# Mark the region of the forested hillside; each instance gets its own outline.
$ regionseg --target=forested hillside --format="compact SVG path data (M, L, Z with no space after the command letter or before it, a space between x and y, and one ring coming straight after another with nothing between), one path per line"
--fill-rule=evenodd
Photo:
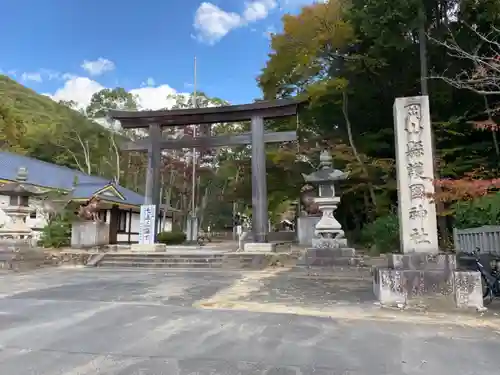
M84 172L110 177L114 177L114 171L110 165L111 134L107 129L92 121L82 114L33 91L23 86L4 75L0 75L0 126L2 149L23 153L42 160L82 170Z

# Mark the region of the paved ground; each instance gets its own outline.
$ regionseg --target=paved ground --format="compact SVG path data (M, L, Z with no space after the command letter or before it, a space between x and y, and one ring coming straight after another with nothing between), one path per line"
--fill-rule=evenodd
M350 293L339 294L327 283L293 280L292 286L285 284L278 270L270 273L200 272L86 269L41 270L27 275L0 275L0 374L25 375L92 375L99 374L122 375L196 375L288 375L305 374L328 375L344 374L361 375L477 375L498 373L500 366L500 325L492 321L489 328L481 327L484 322L472 317L452 318L458 324L449 324L444 320L393 313L382 315L373 313L373 303L368 296L349 300ZM239 309L246 303L253 305L252 311L205 309L192 306L215 306L223 302ZM314 304L317 298L327 300L333 295L345 302ZM289 309L283 313L269 313L266 306ZM280 304L279 288L284 288L284 302ZM320 288L318 294L306 296L309 292ZM368 309L370 314L352 316ZM267 293L270 305L264 300ZM310 301L314 306L306 309Z

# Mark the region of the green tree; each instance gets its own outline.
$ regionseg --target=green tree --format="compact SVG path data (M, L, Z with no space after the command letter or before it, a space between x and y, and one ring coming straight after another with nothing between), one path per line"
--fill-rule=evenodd
M19 116L15 114L11 107L6 103L0 102L0 150L1 150L19 153L27 153L23 145L24 137L26 133L26 124Z
M96 119L99 118L106 118L107 112L112 109L129 110L137 110L138 108L137 100L134 95L126 91L125 89L119 87L112 89L104 89L98 92L93 95L90 102L85 111L88 117Z
M353 0L349 2L336 1L305 7L299 15L283 17L283 32L274 36L271 43L272 51L258 82L266 99L296 95L307 98L310 102L300 116L301 144L297 152L307 154L306 145L327 139L332 149L336 167L350 171L350 178L341 188L343 200L338 212L348 229L358 231L368 221L391 212L397 197L394 163L394 142L392 108L395 97L420 95L419 30L422 24L431 42L428 46L429 67L438 72L446 72L452 76L471 67L470 63L450 56L446 47L432 40L445 40L463 20L479 18L483 24L487 23L486 11L489 0L465 2L438 0L410 1ZM497 167L496 142L491 142L491 136L473 129L467 122L480 120L486 111L483 98L465 90L458 90L442 80L430 80L431 115L434 130L440 176L456 178L477 169L482 164L488 171ZM464 46L473 45L473 36L462 32ZM293 127L291 122L274 121L273 128ZM496 109L495 99L490 97L489 106Z

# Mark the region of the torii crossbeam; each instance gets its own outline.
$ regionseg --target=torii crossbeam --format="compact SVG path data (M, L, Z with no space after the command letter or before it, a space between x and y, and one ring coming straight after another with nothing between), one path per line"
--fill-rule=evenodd
M138 128L149 128L149 138L125 144L122 150L135 151L148 151L148 171L146 185L146 204L152 204L159 205L160 191L159 166L162 149L203 148L214 148L226 146L245 145L252 145L252 229L254 233L254 241L260 243L267 243L268 225L268 216L265 149L265 143L276 143L294 141L297 137L295 131L265 133L264 128L264 119L272 119L293 116L297 114L301 102L293 99L284 99L273 101L263 101L250 104L219 107L158 111L121 111L111 110L108 114L110 118L120 121L123 128L127 129ZM161 139L161 127L197 125L234 122L251 121L251 132L243 134L174 139Z
M252 133L241 133L243 134L200 137L185 137L178 139L162 139L160 142L160 149L166 149L202 148L215 148L227 146L250 145L252 144ZM285 131L281 132L264 132L264 143L277 143L295 141L297 137L296 131ZM152 141L149 137L137 141L125 143L121 148L125 151L147 151L152 143Z

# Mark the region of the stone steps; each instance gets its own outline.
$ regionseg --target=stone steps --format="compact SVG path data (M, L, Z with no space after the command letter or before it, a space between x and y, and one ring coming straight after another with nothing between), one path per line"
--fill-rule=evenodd
M158 262L156 263L148 262L132 261L134 262L119 260L110 260L108 261L103 261L99 263L98 267L104 267L108 268L112 267L129 268L176 268L187 269L200 268L204 269L209 268L222 268L222 263L217 263L211 262L207 263L197 262L199 263L188 262Z
M334 261L336 266L360 266L363 260L362 258L354 257L337 257ZM332 263L332 259L325 259L317 258L313 260L311 260L305 259L306 264L319 267L328 266Z
M322 267L326 267L334 265L337 266L343 266L347 267L348 266L361 267L365 266L365 259L359 256L347 257L335 257L334 259L328 258L317 258L304 256L304 257L300 259L298 265L303 266Z
M313 248L315 247L306 249L299 260L298 265L309 267L347 266L363 266L365 263L364 257L357 254L354 248Z
M220 264L224 263L222 259L201 258L197 259L189 258L190 259L175 258L155 259L153 260L145 258L108 258L106 257L97 264L98 267L104 262L118 262L122 264L132 263L155 264L169 263L170 264L182 263L183 264Z
M347 266L312 267L300 266L298 265L289 270L296 275L314 279L314 278L321 279L323 278L328 279L357 280L372 280L373 277L371 269L367 267Z
M106 253L88 265L96 267L127 267L150 268L194 268L198 269L202 268L245 269L262 269L275 263L274 260L277 256L263 253L204 253L201 252L168 253L134 253L128 252L126 253Z

